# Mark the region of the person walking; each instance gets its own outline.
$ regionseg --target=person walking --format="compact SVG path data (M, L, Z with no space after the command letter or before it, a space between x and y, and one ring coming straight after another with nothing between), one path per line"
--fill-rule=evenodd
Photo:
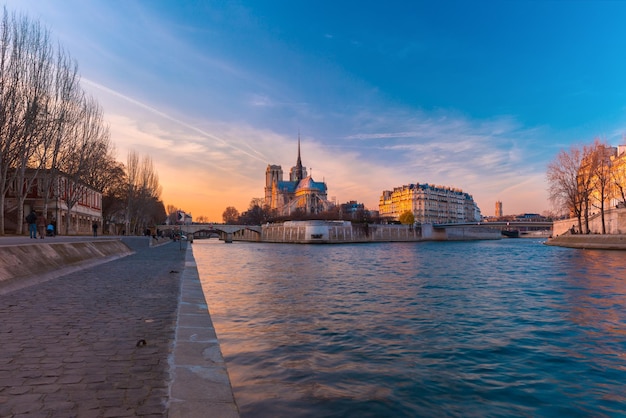
M37 216L37 228L41 239L44 239L45 233L46 233L47 221L45 216L44 216L42 212L41 214Z
M30 238L36 238L37 228L37 215L35 211L31 209L31 212L27 215L26 220L28 224Z
M93 237L97 237L98 223L97 221L94 221L92 225L93 235Z

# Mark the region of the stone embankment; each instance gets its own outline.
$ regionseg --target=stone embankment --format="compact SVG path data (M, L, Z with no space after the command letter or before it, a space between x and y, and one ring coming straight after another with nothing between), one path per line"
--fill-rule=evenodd
M573 248L586 249L626 250L626 235L599 235L593 234L575 235L565 234L547 240L545 244L549 245Z
M172 418L209 416L235 418L239 416L226 368L204 296L190 245L186 243L153 246L146 237L69 242L65 241L51 244L26 240L16 244L21 238L0 239L1 278L0 290L0 417L36 416L95 417L168 416ZM65 263L71 263L76 270L58 275ZM96 265L101 260L110 260L105 264ZM11 288L12 281L22 285Z
M233 235L233 240L278 243L313 244L330 244L384 242L452 241L467 240L487 240L502 239L501 232L497 229L482 226L468 225L437 227L431 224L425 224L417 226L405 225L354 224L349 221L334 221L310 220L308 221L289 221L281 223L263 225L260 236L256 231L243 230Z
M599 234L604 230L607 235L621 235L626 234L626 208L622 207L605 210L604 217L604 223L600 213L592 214L587 221L591 234ZM568 233L573 226L577 231L578 227L578 219L574 218L554 221L553 226L553 236L559 236Z
M49 279L87 267L130 255L134 252L119 239L93 241L44 243L37 242L33 244L13 245L0 246L0 282L4 288L30 282L35 278L41 281Z

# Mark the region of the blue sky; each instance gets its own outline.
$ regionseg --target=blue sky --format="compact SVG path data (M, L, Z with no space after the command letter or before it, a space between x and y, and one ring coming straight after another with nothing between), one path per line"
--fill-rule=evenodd
M547 197L546 167L560 149L601 138L613 145L621 144L626 130L626 2L570 1L390 1L143 1L8 0L5 7L41 21L78 63L84 86L102 105L122 162L129 149L151 155L161 179L164 202L219 222L225 206L246 210L252 197L263 197L265 167L269 164L281 164L286 174L296 160L298 132L302 141L302 160L316 181L327 181L329 195L340 203L355 199L376 210L381 191L416 182L458 187L473 195L484 215L493 215L495 200L502 200L505 214L551 210Z

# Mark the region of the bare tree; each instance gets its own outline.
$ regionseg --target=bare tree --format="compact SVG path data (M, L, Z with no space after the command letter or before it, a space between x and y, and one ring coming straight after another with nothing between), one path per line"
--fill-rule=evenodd
M5 6L0 24L0 144L0 234L5 235L5 219L4 214L6 213L5 198L11 184L9 177L11 173L10 169L15 167L19 155L16 144L18 135L18 120L23 106L16 85L19 72L13 68L18 64L13 52L17 42L14 31L15 17L11 19Z
M101 108L91 97L84 97L78 110L78 121L72 134L64 144L65 145L60 154L60 168L67 180L61 197L67 206L68 219L65 223L66 230L65 234L69 233L70 215L73 208L85 195L89 189L93 187L93 166L99 164L100 160L107 157L109 136L108 128L103 125Z
M134 150L129 151L127 156L126 175L127 184L126 185L126 213L125 220L126 226L125 228L127 233L132 234L137 233L130 227L133 223L133 217L136 211L136 201L135 197L139 175L139 156Z
M605 211L605 206L610 196L612 173L612 158L615 154L615 150L607 144L596 139L591 147L590 155L587 157L591 160L590 165L592 169L592 190L591 194L593 206L600 210L602 234L606 234Z
M582 217L584 206L583 197L579 188L578 180L583 158L583 153L580 148L572 146L569 151L561 150L553 161L548 165L547 174L547 179L550 187L549 192L550 199L558 208L567 210L571 216L576 217L578 222L578 230L582 232Z
M41 169L41 162L34 157L38 146L38 141L42 141L48 115L50 82L50 74L52 51L49 40L49 33L36 22L31 22L25 17L9 16L5 7L0 25L0 122L0 233L4 235L6 210L5 199L8 190L14 183L18 201L16 212L18 234L22 230L23 206L25 195L33 184L36 176L29 168Z
M21 234L24 205L29 192L36 190L38 195L43 195L43 213L47 216L49 200L59 198L58 177L60 170L69 168L74 181L87 181L74 168L73 161L89 161L88 153L96 154L98 147L83 147L80 154L75 154L77 139L82 135L100 139L93 141L87 140L83 145L102 141L108 134L101 135L97 132L104 132L100 113L93 101L88 105L80 88L76 65L60 47L55 51L51 44L49 32L38 23L23 16L10 15L4 7L0 27L0 235L5 233L5 213L15 213L16 232ZM16 200L14 207L8 208L4 202L10 189ZM87 133L87 127L94 132Z
M104 124L101 110L96 101L86 95L79 85L80 81L76 64L62 48L54 49L49 40L49 31L25 17L10 15L4 7L0 19L0 235L5 231L6 196L10 190L17 198L16 204L9 209L16 214L16 231L21 233L24 206L29 191L36 187L38 196L43 196L43 211L46 216L51 199L63 202L67 208L68 218L64 223L68 234L71 221L73 208L93 189L111 197L108 216L120 218L120 199L124 199L124 215L127 231L137 232L148 225L164 221L166 214L160 198L161 192L158 175L149 156L140 159L136 153L130 152L126 169L115 160L108 127ZM123 180L124 188L119 187Z
M126 174L122 163L115 161L113 166L110 167L107 181L102 191L102 216L103 214L104 231L109 231L113 228L116 228L125 218L126 201L125 196ZM119 235L120 230L115 229L113 232Z
M127 203L126 218L127 230L134 234L144 231L147 227L156 222L160 223L164 221L167 216L164 207L162 211L159 205L164 205L160 201L162 189L159 183L159 179L158 174L153 165L151 157L147 155L140 160L139 155L134 151L130 151L127 160Z
M16 67L20 74L17 87L24 105L17 145L20 156L14 173L15 183L21 187L16 187L15 191L18 202L17 219L24 219L23 209L26 197L33 186L41 189L41 184L36 184L39 172L43 167L43 161L37 157L37 151L47 139L45 132L47 126L50 101L52 58L53 54L49 39L49 32L43 28L36 22L31 22L24 17L17 22L16 27L17 31L18 47L24 48L19 52L24 57ZM23 225L20 221L17 225L17 233L21 234Z
M175 206L170 204L171 205L167 205L166 210L166 211L168 222L171 226L172 225L176 224L177 218L177 214L179 209Z
M584 230L580 232L590 233L589 222L591 201L591 197L594 190L594 178L598 161L595 157L594 149L593 145L585 145L582 149L582 162L578 174L578 188L582 204L582 214L584 222Z
M626 155L623 155L613 160L611 170L611 196L617 200L619 205L626 206Z
M40 176L43 183L43 209L44 215L48 216L48 207L51 200L60 198L60 191L58 186L59 176L59 168L61 151L74 131L74 127L78 122L76 109L78 108L82 95L82 91L79 85L78 69L76 63L62 50L58 50L54 74L54 83L50 108L48 112L50 117L47 125L46 138L40 151L40 157L45 168L44 176Z

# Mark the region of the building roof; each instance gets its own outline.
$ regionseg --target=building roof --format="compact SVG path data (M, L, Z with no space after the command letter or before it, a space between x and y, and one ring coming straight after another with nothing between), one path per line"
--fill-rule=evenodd
M307 176L307 177L301 180L297 186L296 191L311 190L315 190L326 193L327 188L325 182L315 182L311 176Z
M297 184L297 182L287 181L277 181L277 184L278 190L282 191L286 191L290 193L291 193L295 192Z

